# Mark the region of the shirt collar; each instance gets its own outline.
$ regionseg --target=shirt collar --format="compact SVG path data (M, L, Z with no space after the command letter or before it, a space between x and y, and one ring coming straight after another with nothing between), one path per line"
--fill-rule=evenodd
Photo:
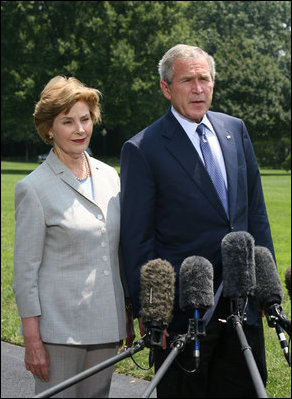
M175 110L173 106L171 106L171 111L175 117L181 125L188 135L189 134L193 134L196 130L198 125L202 123L206 125L211 132L215 135L215 132L212 125L205 114L202 119L202 120L199 124L183 116Z

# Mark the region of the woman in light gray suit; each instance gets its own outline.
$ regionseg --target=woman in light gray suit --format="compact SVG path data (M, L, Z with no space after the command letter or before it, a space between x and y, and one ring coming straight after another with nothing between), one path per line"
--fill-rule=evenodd
M43 141L53 146L45 162L16 185L15 196L16 223L15 236L13 287L22 324L25 347L25 366L35 377L35 390L37 394L86 369L116 355L119 345L127 335L127 345L131 346L135 336L131 309L125 311L125 301L119 262L120 214L120 182L117 172L111 167L89 156L85 151L89 144L93 128L93 123L101 121L99 102L100 92L96 89L88 88L76 79L56 76L45 87L35 108L34 119L36 128ZM110 367L59 393L56 397L108 397L114 367Z

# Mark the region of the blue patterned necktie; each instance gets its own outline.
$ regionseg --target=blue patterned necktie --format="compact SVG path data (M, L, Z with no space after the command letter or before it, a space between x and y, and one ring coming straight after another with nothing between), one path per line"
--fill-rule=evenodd
M201 123L198 126L196 130L200 138L200 145L205 164L208 173L214 185L216 190L225 210L227 216L229 217L228 204L228 195L224 180L222 175L220 169L217 159L213 156L206 134L206 129L205 125Z

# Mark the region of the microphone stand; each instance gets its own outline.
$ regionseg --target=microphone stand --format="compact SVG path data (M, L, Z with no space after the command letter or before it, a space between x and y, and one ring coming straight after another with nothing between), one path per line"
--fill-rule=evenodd
M145 343L146 343L147 348L150 348L149 355L149 368L153 367L154 361L154 348L157 347L162 347L162 343L163 333L164 328L162 322L154 321L149 322L151 323L146 323Z
M269 327L276 327L278 324L291 338L291 320L289 320L283 312L281 305L277 304L274 304L269 307L265 313L268 313L266 317Z
M240 316L241 303L241 299L236 299L231 302L231 310L232 314L227 318L227 322L230 322L235 329L239 339L241 345L241 349L243 353L255 388L258 398L266 398L268 397L260 374L253 355L251 348L248 344L245 334L242 327L242 321L246 320L245 313ZM246 308L248 299L246 298L245 304L244 308ZM237 311L234 310L237 308Z
M144 349L146 345L145 341L143 336L143 338L139 340L134 343L134 347L129 348L124 352L119 354L96 365L78 374L73 376L66 380L48 389L33 397L34 398L47 398L85 379L100 371L101 371L108 367L113 365L118 362L126 358L131 356L140 351Z
M277 333L281 348L282 348L285 358L289 366L291 367L291 355L289 351L289 347L287 343L285 335L281 326L277 324L275 327Z
M186 342L186 337L185 335L180 337L180 339L177 339L171 351L157 372L151 382L148 386L144 393L141 397L144 398L149 398L152 392L156 387L174 360L180 352L184 349Z
M183 351L187 343L195 342L197 335L205 335L205 320L201 319L189 319L188 332L185 334L177 336L174 341L171 345L172 349L169 354L160 367L154 377L150 383L141 398L149 398L151 394L165 374L172 363L179 353Z
M275 329L277 333L280 343L282 349L286 360L289 366L291 367L291 354L289 353L289 349L283 329L291 338L291 321L285 315L282 310L282 308L278 303L269 307L265 313L268 326Z

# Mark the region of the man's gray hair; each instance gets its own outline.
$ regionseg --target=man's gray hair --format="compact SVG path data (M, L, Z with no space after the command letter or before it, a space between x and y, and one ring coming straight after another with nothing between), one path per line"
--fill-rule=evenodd
M158 67L160 78L160 80L166 81L169 84L171 84L175 72L174 67L174 63L176 59L181 58L185 59L188 58L197 58L203 56L206 58L209 65L212 79L214 79L216 71L215 70L215 62L212 56L211 56L205 51L198 47L182 44L178 44L167 51L159 62Z

